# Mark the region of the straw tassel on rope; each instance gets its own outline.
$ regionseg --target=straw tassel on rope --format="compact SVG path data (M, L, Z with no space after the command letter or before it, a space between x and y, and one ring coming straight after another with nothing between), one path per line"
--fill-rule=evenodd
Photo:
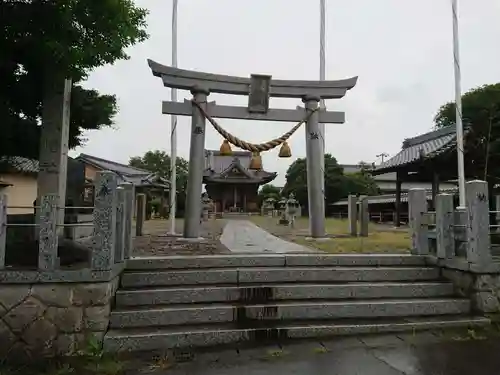
M279 157L282 158L288 158L292 156L290 146L289 147L288 142L285 141L281 146L279 153Z
M221 146L220 147L220 154L224 156L227 156L232 155L232 150L228 140L226 139L225 138Z
M256 153L253 153L251 161L248 169L253 170L262 170L263 166L262 165L262 158L259 152L254 152Z

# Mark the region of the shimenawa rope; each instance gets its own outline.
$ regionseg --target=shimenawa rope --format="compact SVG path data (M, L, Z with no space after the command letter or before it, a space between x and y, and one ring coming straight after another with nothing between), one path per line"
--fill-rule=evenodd
M192 102L200 111L203 115L212 125L217 132L225 139L235 146L242 149L253 152L261 152L273 149L279 146L289 139L312 115L315 112L319 110L319 108L315 108L306 115L304 119L297 124L289 131L280 137L264 143L258 144L249 143L240 139L228 132L219 125L217 123L211 116L209 116L202 106L196 101L192 100Z

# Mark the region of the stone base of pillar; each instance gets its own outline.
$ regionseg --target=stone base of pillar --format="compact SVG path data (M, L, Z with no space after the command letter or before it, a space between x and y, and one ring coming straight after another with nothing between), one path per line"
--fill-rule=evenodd
M308 241L322 242L326 242L330 240L332 239L329 237L317 237L319 238L311 237L306 237L305 239Z
M179 237L178 240L180 242L191 243L195 243L204 241L206 239L203 237L191 238Z
M182 237L182 233L172 232L167 232L166 235L168 237Z

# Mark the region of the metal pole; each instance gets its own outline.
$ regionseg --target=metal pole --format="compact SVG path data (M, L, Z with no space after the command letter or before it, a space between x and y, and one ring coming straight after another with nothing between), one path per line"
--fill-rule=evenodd
M177 148L177 115L171 115L171 144L170 167L171 171L170 182L169 203L170 209L170 233L175 235L176 225L175 221L176 217L176 195L177 191L176 182L176 170ZM177 12L178 0L173 0L172 19L172 66L177 68ZM171 90L171 101L177 101L177 89L173 88Z
M325 31L326 17L325 10L326 6L325 4L326 0L320 0L320 73L320 81L324 81L326 79L325 66ZM325 178L324 174L325 166L325 162L324 153L326 148L325 139L326 134L325 123L319 124L321 140L322 151L321 164L321 187L323 196L323 200L325 196ZM321 99L320 104L320 109L325 109L325 103L324 99Z
M457 154L459 193L459 203L460 207L465 207L466 203L465 192L465 182L464 159L464 147L463 132L462 113L461 90L461 76L459 54L458 15L458 9L457 0L452 0L453 31L453 43L454 65L455 91L456 117Z

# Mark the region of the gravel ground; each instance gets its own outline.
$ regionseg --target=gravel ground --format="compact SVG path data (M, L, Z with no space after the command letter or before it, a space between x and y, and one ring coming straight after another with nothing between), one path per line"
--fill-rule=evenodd
M202 222L201 233L202 241L187 243L166 234L170 227L170 223L165 220L150 220L145 222L144 231L144 236L133 238L134 247L133 256L154 256L177 255L205 255L229 253L229 251L225 246L221 244L219 239L227 221L220 219L212 219L206 222ZM176 231L181 234L183 227L183 220L179 219L176 224Z

